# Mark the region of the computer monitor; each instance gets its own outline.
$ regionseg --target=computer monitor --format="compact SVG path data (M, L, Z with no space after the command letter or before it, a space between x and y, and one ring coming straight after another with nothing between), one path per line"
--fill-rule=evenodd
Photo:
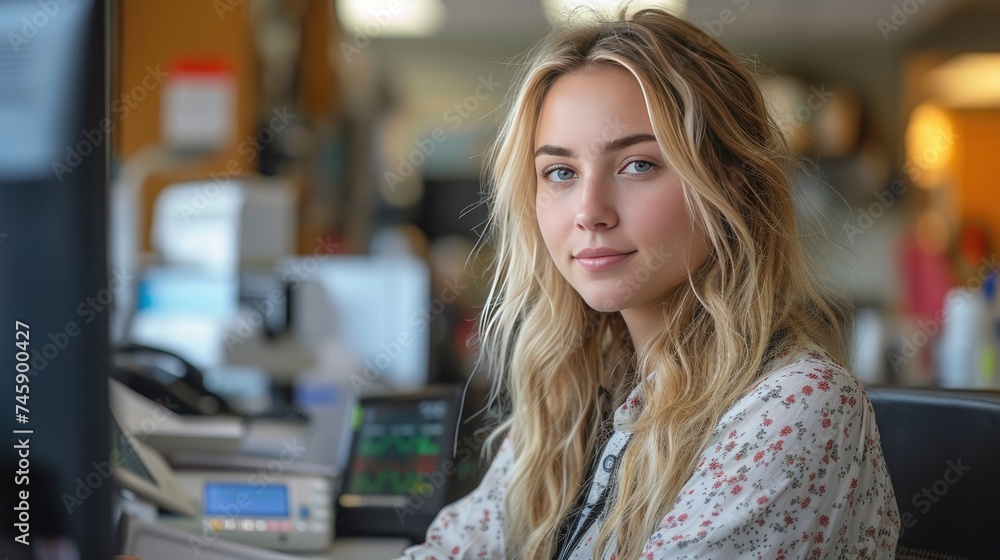
M216 366L224 361L226 347L223 342L225 330L236 315L239 301L239 277L234 274L222 274L193 266L151 265L135 273L135 308L126 331L128 341L170 351L181 356L199 368L206 369Z
M415 390L426 385L429 379L431 333L436 326L444 305L440 298L432 299L430 270L425 262L416 257L315 254L284 259L278 267L278 276L290 287L294 335L303 343L309 345L321 343L327 336L335 336L345 342L358 357L364 369L355 380L359 389L385 385L401 390Z
M434 240L443 236L458 235L474 240L478 238L488 219L488 206L481 201L480 182L476 176L465 179L457 179L429 178L425 181L424 194L417 212L417 224L430 240Z
M0 385L0 399L10 407L0 422L5 437L0 459L5 481L0 487L0 557L40 556L46 541L74 549L79 558L111 558L111 496L114 483L101 474L109 456L108 386L109 358L108 307L121 285L108 275L106 250L108 157L112 121L108 109L108 0L41 2L33 0L0 1L0 272L0 322L5 332L0 364L5 382ZM15 511L10 504L19 504L26 492L27 511ZM27 547L12 540L27 533ZM16 417L14 404L24 408ZM28 472L15 478L16 469ZM18 382L16 372L27 376Z
M414 394L361 398L355 411L352 429L352 443L348 466L338 500L337 536L353 535L398 536L421 542L430 523L441 508L471 492L478 483L485 468L481 468L480 450L487 434L480 413L485 395L479 392L470 392L463 403L463 386L437 386Z

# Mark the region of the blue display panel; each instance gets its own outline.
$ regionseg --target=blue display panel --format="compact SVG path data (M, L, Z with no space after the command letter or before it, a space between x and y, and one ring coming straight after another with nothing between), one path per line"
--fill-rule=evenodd
M288 517L288 491L286 485L270 485L262 486L258 484L206 483L204 487L204 511L206 515L246 516L263 516Z

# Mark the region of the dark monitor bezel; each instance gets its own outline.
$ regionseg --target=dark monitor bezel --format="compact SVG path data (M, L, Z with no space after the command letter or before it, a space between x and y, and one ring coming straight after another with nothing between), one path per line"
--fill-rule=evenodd
M428 527L441 508L469 493L478 483L479 476L484 469L480 465L479 472L469 480L460 481L452 476L444 487L436 490L429 496L403 496L392 505L367 505L353 502L365 502L369 497L342 491L337 500L336 531L337 536L381 536L404 537L414 541L422 541ZM479 410L483 395L479 392L471 391L462 407L464 387L460 385L431 386L419 392L397 395L364 397L358 400L358 410L368 407L397 406L401 403L416 403L429 400L445 400L448 404L448 411L444 422L445 430L441 437L441 452L437 459L437 465L444 465L446 460L457 466L456 458L453 454L456 432L469 433L481 427L481 422L472 421L461 426L459 415L464 419L469 418ZM350 469L358 455L359 439L356 435L360 426L352 426L348 469L344 474L342 489L349 487L352 475ZM475 449L470 460L478 464L479 450Z

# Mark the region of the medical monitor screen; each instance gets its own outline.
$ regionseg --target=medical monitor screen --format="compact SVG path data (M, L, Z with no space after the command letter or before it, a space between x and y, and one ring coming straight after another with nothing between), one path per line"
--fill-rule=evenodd
M479 462L482 439L488 434L483 427L483 415L475 415L485 407L485 395L457 384L429 387L417 393L365 397L360 399L352 420L352 442L350 455L337 503L336 535L357 535L402 536L413 539L422 538L433 518L441 508L473 490L485 469Z
M432 484L427 478L439 469L445 436L451 436L446 417L450 407L447 400L420 400L412 401L371 403L355 410L355 450L344 492L358 495L385 495L404 496L413 491L427 493L423 486Z

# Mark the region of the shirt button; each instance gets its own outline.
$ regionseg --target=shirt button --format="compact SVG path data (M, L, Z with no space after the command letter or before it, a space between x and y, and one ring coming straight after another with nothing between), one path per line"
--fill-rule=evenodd
M604 458L603 463L603 467L604 471L610 473L613 469L615 465L617 458L615 455L609 454Z

